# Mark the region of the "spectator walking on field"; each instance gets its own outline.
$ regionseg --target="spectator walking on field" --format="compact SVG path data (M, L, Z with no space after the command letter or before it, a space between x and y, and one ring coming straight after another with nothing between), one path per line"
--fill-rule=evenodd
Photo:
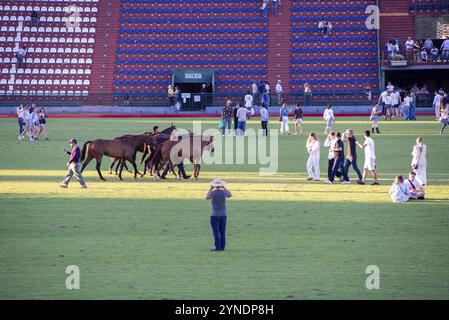
M226 246L226 235L227 213L226 203L228 199L232 197L232 193L225 187L225 181L217 178L212 181L209 191L208 191L206 196L206 200L211 200L211 215L210 222L213 233L215 248L210 251L224 251Z
M374 134L375 129L376 131L376 133L380 134L379 127L378 129L378 124L380 112L378 109L378 104L374 104L371 111L370 119L372 122L371 132Z
M379 185L377 172L376 167L375 145L373 140L370 136L370 131L368 130L366 131L365 132L365 140L361 148L363 148L365 152L365 160L363 172L362 180L360 184L365 184L368 173L368 171L371 171L375 181L372 185Z
M262 135L266 137L267 135L268 137L268 130L269 114L268 110L266 106L262 106L260 109L260 116L262 131L263 131Z
M20 138L22 134L24 131L24 123L25 111L22 104L20 106L16 108L16 110L18 118L19 134L18 139L21 140Z
M282 133L286 133L289 135L290 135L289 128L289 110L286 104L284 103L281 108L280 111L280 119L281 123L280 132Z
M346 172L344 168L344 162L345 158L344 151L344 144L340 137L342 137L340 132L339 131L336 135L336 142L335 142L333 151L334 153L334 162L331 174L328 180L324 182L328 184L333 184L335 176L336 176L338 171L342 172L343 180L342 184L350 184L349 179L346 174Z
M435 92L435 96L433 102L433 107L435 112L436 120L438 121L441 115L441 105L443 98L443 94L442 96L441 92Z
M330 103L326 108L323 114L323 118L326 124L326 128L325 129L324 134L327 134L331 132L332 130L332 128L335 123L335 118L334 113L332 109L332 105Z
M307 140L306 147L309 157L306 165L308 176L307 181L320 181L320 143L315 133L311 132Z
M324 147L325 147L329 148L328 157L328 173L327 176L329 181L330 179L335 159L334 151L336 140L337 142L336 133L334 132L330 132L332 133L329 133L325 141L324 142Z
M67 162L68 170L67 175L60 187L67 188L70 181L74 174L81 185L81 188L88 188L82 176L80 169L80 155L81 155L79 146L77 144L77 139L72 139L68 142L72 148L71 152L67 151L67 149L64 149L64 152L70 155L68 163Z
M302 126L303 116L303 111L299 103L296 105L295 114L295 135L299 134L297 129L299 128L299 132L302 136L303 132Z
M246 127L247 115L248 111L244 106L244 105L240 103L237 112L238 123L238 127L236 135L239 136L245 136Z
M344 169L347 177L349 178L349 168L352 166L358 177L358 179L357 183L360 184L362 181L362 175L358 167L357 160L357 146L361 146L361 144L357 141L356 137L355 137L352 129L347 129L343 135L343 141L348 143L347 153L346 158L344 164ZM347 181L350 182L350 180Z
M232 101L228 99L225 106L223 107L221 115L222 117L223 122L222 135L225 136L226 132L226 130L228 130L228 134L231 134L232 132L231 127L233 112L232 105Z

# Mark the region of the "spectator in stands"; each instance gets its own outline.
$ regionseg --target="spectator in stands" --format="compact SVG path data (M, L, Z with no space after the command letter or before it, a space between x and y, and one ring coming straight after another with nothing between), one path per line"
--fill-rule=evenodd
M129 94L125 94L125 96L123 98L123 106L128 106L130 102L130 100L129 102L130 98Z
M303 105L305 106L309 106L311 105L312 91L310 85L307 83L305 83L304 86L304 101Z
M425 51L424 46L422 40L417 40L414 45L414 61L417 62L421 62L422 60L422 52Z
M168 87L167 93L170 106L170 107L174 107L175 103L175 94L173 88L172 84L171 86L170 84Z
M449 59L449 35L447 38L442 44L440 49L442 50L442 58L444 61L448 61Z
M279 11L280 0L271 0L272 7L273 11L273 15L278 15Z
M331 34L333 27L331 22L329 21L327 21L326 28L326 37L331 35Z
M408 39L405 44L406 50L406 58L409 63L413 61L413 57L414 47L415 44L411 37L408 37Z
M424 84L421 89L416 93L419 94L429 94L429 92L427 88L427 85Z
M410 197L410 199L424 200L425 193L424 189L420 180L416 178L416 174L415 172L411 172L407 181L405 182L409 189Z
M17 56L16 54L18 68L23 68L24 66L24 59L26 55L26 47L24 46L18 50Z
M283 101L283 89L281 84L281 80L278 80L276 85L275 92L276 90L277 102L278 105L282 105Z
M38 13L34 10L33 10L30 15L30 20L31 26L35 26L38 27L39 25L39 17Z
M395 202L406 202L409 200L410 196L409 190L408 186L404 183L404 180L402 176L396 176L395 180L390 189L389 193L394 203Z
M434 47L432 39L428 38L429 39L426 39L424 43L424 47L427 52L428 56L431 52L431 49Z
M401 52L402 50L402 45L397 35L395 35L392 40L393 40L393 44L397 46L398 50L398 52Z
M430 60L433 62L437 62L439 59L439 50L435 47L433 47L430 51L430 56L431 54Z
M232 116L233 116L232 101L229 99L228 99L225 106L223 108L221 114L223 122L222 135L225 136L226 132L226 128L229 132L230 135L232 132L231 128Z
M318 30L321 34L323 37L325 33L325 27L324 25L325 21L320 20L318 24Z
M263 12L264 17L267 18L268 16L268 8L270 0L263 0L263 1L261 9Z
M390 61L391 61L394 55L394 45L392 41L390 39L385 46L385 50L387 55L387 60Z
M256 83L254 82L252 85L252 90L253 102L253 106L257 105L256 104L258 91L258 87Z
M200 90L201 104L203 110L205 110L207 103L207 89L206 84L202 84L202 86Z

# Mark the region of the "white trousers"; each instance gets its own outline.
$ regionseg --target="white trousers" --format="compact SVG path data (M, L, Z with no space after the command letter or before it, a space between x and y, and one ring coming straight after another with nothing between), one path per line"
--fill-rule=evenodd
M289 118L287 117L282 117L280 132L282 133L284 132L288 133L289 131L289 126L288 121L289 123Z
M418 165L418 169L414 170L416 174L416 178L420 181L425 185L427 185L426 167L427 166L422 166Z
M318 156L309 156L307 163L307 170L309 178L313 178L315 180L319 180L320 178L320 157Z

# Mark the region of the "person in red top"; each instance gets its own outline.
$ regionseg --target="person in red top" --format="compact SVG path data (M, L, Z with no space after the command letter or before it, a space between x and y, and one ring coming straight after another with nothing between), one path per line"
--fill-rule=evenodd
M67 151L67 149L64 149L64 152L70 155L68 163L67 162L68 170L67 175L60 186L63 188L67 188L70 181L74 174L81 185L81 188L88 188L81 174L80 167L80 157L81 155L79 146L77 144L77 139L72 139L68 142L72 148L71 152Z

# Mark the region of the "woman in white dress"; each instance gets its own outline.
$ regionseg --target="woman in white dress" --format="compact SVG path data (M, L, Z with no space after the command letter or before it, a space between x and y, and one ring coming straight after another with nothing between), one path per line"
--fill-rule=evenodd
M416 140L416 144L413 149L412 156L413 156L411 164L412 168L412 169L416 174L416 178L423 183L421 184L423 185L427 185L426 171L427 167L427 161L426 157L427 151L427 147L424 143L423 145L423 141L422 137L418 136Z
M320 181L320 143L315 133L310 133L306 144L306 148L309 155L309 157L306 165L308 174L308 181Z

